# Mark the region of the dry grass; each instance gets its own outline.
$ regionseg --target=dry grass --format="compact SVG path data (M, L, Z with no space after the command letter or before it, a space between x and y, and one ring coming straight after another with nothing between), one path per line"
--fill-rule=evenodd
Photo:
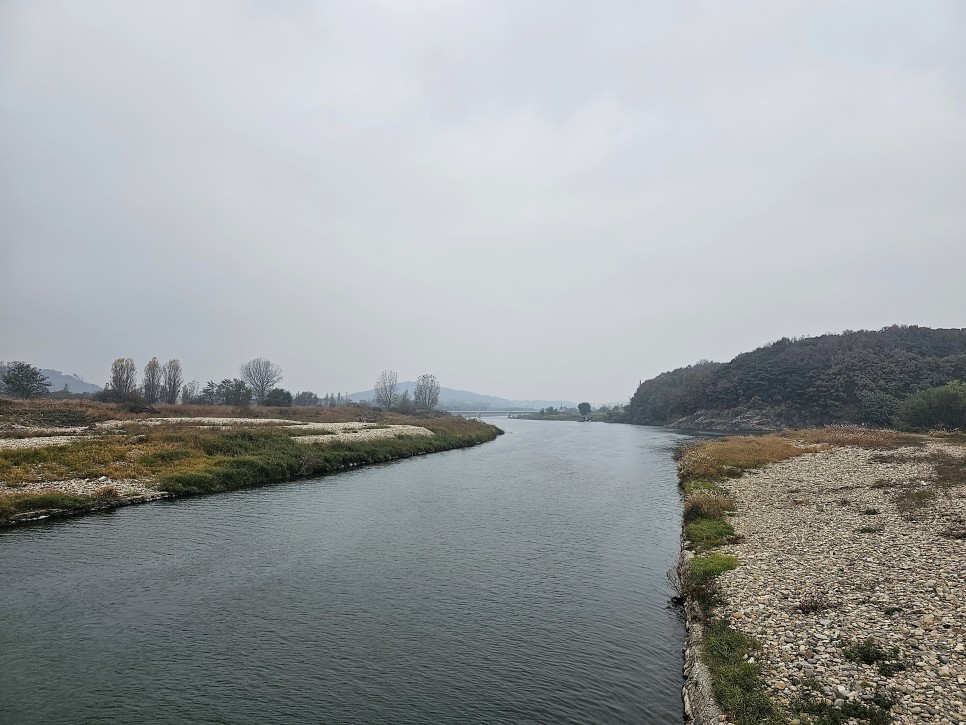
M388 418L404 419L411 423L412 417L376 412L364 408L352 407L332 408L310 407L280 407L256 406L240 408L216 405L177 405L155 404L152 411L133 411L128 405L82 400L31 400L25 401L0 398L0 426L19 425L44 427L87 426L107 420L135 421L155 417L217 417L282 418L304 422L357 422L364 417L371 422L388 422ZM432 418L441 417L439 413L427 413L419 418Z
M927 440L927 436L882 429L873 429L849 426L787 431L779 434L783 438L799 441L805 444L838 447L852 446L878 450L893 450L905 447L922 447Z
M686 524L699 519L718 519L723 518L725 514L735 509L734 501L729 497L720 493L714 493L706 491L701 491L690 496L685 500L683 517Z
M682 481L701 479L710 481L740 476L745 470L752 469L800 455L816 448L804 449L792 441L777 435L751 436L728 437L707 442L685 451L679 460L678 467Z
M760 436L737 436L713 440L683 449L679 458L678 467L682 482L701 480L713 481L739 476L745 471L805 454L838 447L853 446L877 450L893 450L910 447L924 447L928 436L885 430L854 427L834 427L821 429L788 431Z
M25 482L53 481L76 478L95 478L106 476L112 479L134 479L151 478L162 473L196 470L204 466L206 457L199 448L198 439L189 432L178 434L161 430L150 434L133 436L117 435L78 438L76 442L62 446L43 448L29 448L0 451L0 480L13 485Z

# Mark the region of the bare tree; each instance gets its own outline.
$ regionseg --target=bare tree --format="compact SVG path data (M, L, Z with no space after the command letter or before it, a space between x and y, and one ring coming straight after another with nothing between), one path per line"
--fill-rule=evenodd
M169 404L176 404L183 380L183 374L180 361L176 359L171 359L161 369L162 380L160 396L162 401Z
M196 402L199 394L199 383L196 381L192 381L183 385L181 391L181 399L183 404L194 403Z
M137 373L134 361L130 358L118 358L112 364L110 381L106 387L109 391L115 400L122 400L131 398L137 388Z
M377 405L388 409L394 406L398 399L397 387L398 385L398 377L396 371L384 370L379 375L374 385L375 401Z
M145 366L143 374L143 380L141 388L144 401L149 405L153 404L159 400L161 396L162 374L160 365L156 357L153 357Z
M257 401L264 399L270 389L276 386L283 379L281 367L264 358L256 358L241 366L240 371L243 379L251 389Z
M440 386L437 378L431 374L422 374L417 379L414 394L414 403L417 409L430 410L435 409L439 402Z

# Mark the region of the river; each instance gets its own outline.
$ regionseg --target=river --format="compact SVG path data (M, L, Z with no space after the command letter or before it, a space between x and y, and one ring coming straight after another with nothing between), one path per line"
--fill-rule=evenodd
M671 448L683 436L659 429L620 425L494 419L507 433L491 443L326 477L211 496L154 503L0 532L0 723L339 723L558 722L672 723L682 721L680 696L683 625L668 603L665 573L678 556L680 513Z

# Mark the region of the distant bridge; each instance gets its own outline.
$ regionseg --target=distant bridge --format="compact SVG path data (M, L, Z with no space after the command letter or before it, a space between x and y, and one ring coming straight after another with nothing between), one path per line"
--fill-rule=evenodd
M538 412L537 409L489 409L485 410L446 410L445 412L463 417L486 417L484 416L494 417L498 416L503 417L511 417L515 414L532 414Z

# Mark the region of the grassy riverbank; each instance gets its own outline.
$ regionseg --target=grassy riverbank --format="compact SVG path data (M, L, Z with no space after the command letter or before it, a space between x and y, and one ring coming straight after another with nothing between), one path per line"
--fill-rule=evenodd
M489 424L447 415L407 416L368 413L367 421L359 421L360 409L259 409L241 411L203 406L161 406L150 414L136 414L114 405L90 403L23 403L4 401L0 409L0 443L17 447L0 448L0 523L16 518L18 514L46 510L81 511L126 503L157 493L180 495L203 494L326 474L401 458L475 445L495 438L502 431Z
M678 454L679 478L685 493L683 537L686 550L675 582L688 603L689 624L700 626L700 656L708 672L710 689L729 722L739 725L798 721L802 723L891 722L894 714L917 711L915 703L903 704L886 682L852 688L816 680L828 669L837 676L855 667L857 642L863 643L883 625L868 613L867 589L836 579L824 588L787 595L792 601L782 601L782 590L793 591L795 581L818 581L842 553L843 543L827 544L836 533L845 541L883 533L888 513L898 542L888 553L906 567L900 545L910 535L920 535L946 553L934 566L961 561L956 542L965 532L955 528L962 496L953 493L966 482L961 435L930 436L851 428L830 428L751 437L725 438L682 448ZM829 648L818 644L839 618L841 646ZM759 488L762 475L750 475L770 464L779 468L767 492ZM752 555L756 569L740 587L726 585L748 565L745 555ZM944 507L932 514L927 532L918 524L930 502ZM813 571L801 562L804 545L810 555L818 551ZM894 585L880 596L893 601L907 595ZM801 633L801 649L788 650L790 631ZM855 524L874 516L883 521L875 526ZM769 569L774 562L788 561L792 569ZM897 477L897 465L918 466ZM894 601L882 611L891 617L897 610ZM778 543L771 532L787 536L787 543ZM808 465L795 462L810 453ZM833 601L832 590L839 592L842 602ZM820 527L831 533L812 537ZM880 465L882 477L869 472ZM861 505L850 498L869 498ZM783 628L772 623L788 619ZM759 632L770 634L761 642Z

